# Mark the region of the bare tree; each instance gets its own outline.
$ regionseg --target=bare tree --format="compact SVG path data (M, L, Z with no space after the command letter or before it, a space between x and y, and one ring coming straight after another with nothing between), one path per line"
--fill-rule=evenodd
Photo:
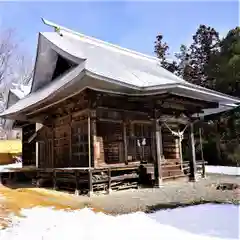
M17 44L16 43L14 40L14 30L10 29L8 29L0 31L0 85L2 88L9 84L10 80L11 82L11 77L10 77L13 72L12 65L11 61L12 62L14 58L14 55L16 55L17 48Z
M0 112L4 109L4 103L6 99L6 94L10 88L14 86L20 89L20 85L26 85L30 83L32 76L32 62L30 57L22 47L20 41L17 37L16 31L12 29L7 29L1 30L3 28L0 28Z

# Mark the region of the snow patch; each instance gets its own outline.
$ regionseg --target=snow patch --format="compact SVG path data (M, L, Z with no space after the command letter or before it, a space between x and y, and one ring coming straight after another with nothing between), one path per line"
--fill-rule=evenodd
M7 171L13 169L18 168L22 168L22 163L20 162L18 162L16 163L4 165L0 165L0 172L9 172Z
M36 208L23 210L22 214L27 217L23 218L15 217L13 220L13 226L7 229L0 231L0 240L33 240L50 240L54 239L63 240L79 240L81 239L86 240L103 239L108 240L112 239L117 240L134 240L148 239L155 240L169 240L173 239L180 240L210 240L224 239L211 236L203 236L201 233L205 233L206 224L203 222L207 221L211 225L210 219L215 222L218 222L220 218L224 218L226 216L214 215L210 218L201 218L202 215L195 219L195 225L199 225L199 231L202 227L202 232L198 235L187 231L190 229L182 229L168 225L174 225L165 221L166 224L162 224L166 218L166 211L161 211L150 216L141 212L130 214L115 216L110 216L103 213L96 213L87 208L80 210L72 211L56 210L49 208ZM172 222L176 222L174 210L170 210L167 215ZM184 223L187 216L183 213L180 220L179 216L177 219ZM193 208L187 208L190 209L186 211L187 215L192 214ZM221 224L218 229L213 229L213 231L221 232ZM232 231L232 221L227 226L231 225L228 231ZM206 214L208 208L204 209ZM191 223L189 227L194 227ZM198 209L198 206L193 207ZM189 223L187 220L186 225Z
M166 210L162 210L155 213L149 215L151 218L162 224L170 225L179 229L185 230L194 234L198 234L203 235L215 237L238 239L239 233L238 234L239 225L240 211L240 207L232 204L202 204L200 205L192 206L188 207Z
M208 166L207 164L206 169L206 173L213 173L229 175L240 176L240 167L236 167L220 166Z

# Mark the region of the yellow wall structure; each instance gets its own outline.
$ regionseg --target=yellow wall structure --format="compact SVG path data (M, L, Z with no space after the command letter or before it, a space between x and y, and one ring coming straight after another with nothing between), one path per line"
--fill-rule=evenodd
M16 155L21 155L22 149L22 144L21 140L0 140L0 165L5 164L9 164L14 162L13 156Z

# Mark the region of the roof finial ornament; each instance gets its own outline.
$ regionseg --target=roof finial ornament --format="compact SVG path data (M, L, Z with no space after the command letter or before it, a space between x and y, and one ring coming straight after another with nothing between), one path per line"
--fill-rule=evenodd
M44 24L48 26L53 27L55 32L56 32L61 36L63 36L61 32L60 34L61 27L58 25L47 20L43 18L41 18Z

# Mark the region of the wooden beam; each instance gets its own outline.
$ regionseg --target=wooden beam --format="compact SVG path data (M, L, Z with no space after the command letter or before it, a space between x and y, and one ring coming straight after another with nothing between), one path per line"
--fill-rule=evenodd
M90 114L88 116L88 163L89 167L88 165L89 179L89 197L90 197L93 191L92 176L91 164L92 160L92 156L91 141L92 140L91 135L91 118Z
M128 164L128 154L127 139L127 134L126 127L126 123L124 120L123 125L123 146L124 144L123 148L124 154L124 158L125 164Z
M111 168L108 168L108 193L110 194L112 190L111 187Z
M190 125L189 138L190 144L189 142L190 150L190 166L191 176L190 176L192 181L196 181L196 173L197 169L196 162L196 152L195 147L194 130L194 126L192 122Z
M202 129L200 126L199 131L199 135L200 149L201 153L202 167L202 178L205 178L206 177L205 164L204 156L203 152L203 148L202 135Z
M88 119L88 166L90 170L91 167L92 156L91 145L91 118L89 114Z
M39 143L40 142L36 141L36 168L40 167L39 166L39 156L40 152ZM36 123L35 131L37 132L38 130L42 128L42 124L38 123Z
M75 195L79 196L80 195L79 182L79 178L78 171L75 171L75 176L76 186L75 191Z
M182 145L182 141L179 137L177 140L178 140L179 149L180 161L181 166L181 170L183 170L183 158Z
M90 198L93 192L93 184L92 179L93 181L92 176L93 176L92 169L89 169L89 194L88 194Z
M72 118L79 116L87 116L85 115L89 114L90 109L87 108L87 109L82 110L73 112L72 114Z
M100 144L97 140L97 132L96 115L96 111L95 109L91 109L89 110L90 120L90 130L91 138L90 136L91 144L91 149L93 149L92 155L91 158L91 162L93 165L91 167L95 168L96 165L98 165L98 161L100 157L96 155L97 151L96 153L95 149L97 145L95 144Z
M157 119L156 118L154 122L155 128L155 132L156 148L156 157L157 173L157 178L158 176L157 183L158 187L160 187L162 183L162 156L161 143L162 139L161 126L159 126L159 123Z
M72 116L70 112L69 117L70 118L69 121L70 121L69 124L69 158L71 165L72 163Z
M52 167L54 168L55 167L54 164L55 160L54 162L54 144L55 146L54 141L54 127L53 125L51 129L52 131L52 140L51 138L52 142L52 147L51 151L52 161Z

